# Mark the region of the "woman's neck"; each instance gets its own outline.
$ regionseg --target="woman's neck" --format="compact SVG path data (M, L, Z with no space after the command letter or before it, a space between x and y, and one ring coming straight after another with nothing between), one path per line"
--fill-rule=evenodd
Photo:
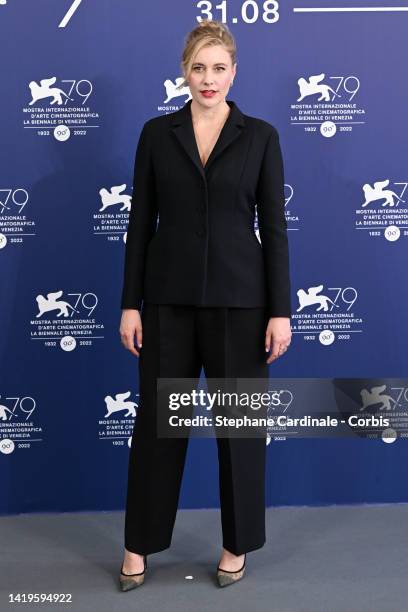
M225 100L216 105L215 107L209 108L204 107L197 102L193 99L191 103L191 112L194 125L198 123L212 124L216 123L221 123L226 120L228 116L231 109L227 102Z

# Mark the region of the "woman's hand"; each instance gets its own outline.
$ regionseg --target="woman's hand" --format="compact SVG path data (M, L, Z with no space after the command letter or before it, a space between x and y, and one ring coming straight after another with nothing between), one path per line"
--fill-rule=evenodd
M286 317L273 317L269 319L265 337L265 348L266 352L272 350L271 354L268 358L266 363L269 364L283 354L289 346L291 341L291 335L290 318Z
M122 343L133 355L140 356L139 352L142 346L142 324L139 311L135 309L123 309L120 325L120 334ZM135 334L139 351L135 348L134 342Z

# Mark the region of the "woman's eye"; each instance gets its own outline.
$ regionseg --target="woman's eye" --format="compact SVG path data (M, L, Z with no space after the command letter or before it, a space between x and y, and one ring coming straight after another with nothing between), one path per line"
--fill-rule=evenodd
M199 71L203 68L199 66L196 66L192 69L195 71ZM224 67L220 66L215 69L218 70L224 71L225 69Z

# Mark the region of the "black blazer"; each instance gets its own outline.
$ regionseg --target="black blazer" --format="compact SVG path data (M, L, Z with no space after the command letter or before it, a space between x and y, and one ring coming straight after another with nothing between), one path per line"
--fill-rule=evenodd
M149 119L143 126L136 151L132 200L126 241L121 308L141 309L142 299L147 302L204 306L266 307L269 316L291 317L291 310L287 227L284 211L284 172L278 132L274 126L264 120L242 114L235 102L227 100L231 110L205 166L201 162L192 124L191 99L178 111ZM262 247L254 231L255 204Z

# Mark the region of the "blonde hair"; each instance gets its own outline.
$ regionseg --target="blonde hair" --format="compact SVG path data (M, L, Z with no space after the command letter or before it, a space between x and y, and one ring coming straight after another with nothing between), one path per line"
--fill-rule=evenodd
M230 55L233 66L237 61L237 52L235 40L227 25L215 20L203 20L185 37L185 45L182 54L181 67L184 77L184 81L176 88L181 88L188 85L186 80L191 71L192 65L197 54L203 47L219 45L223 46Z

